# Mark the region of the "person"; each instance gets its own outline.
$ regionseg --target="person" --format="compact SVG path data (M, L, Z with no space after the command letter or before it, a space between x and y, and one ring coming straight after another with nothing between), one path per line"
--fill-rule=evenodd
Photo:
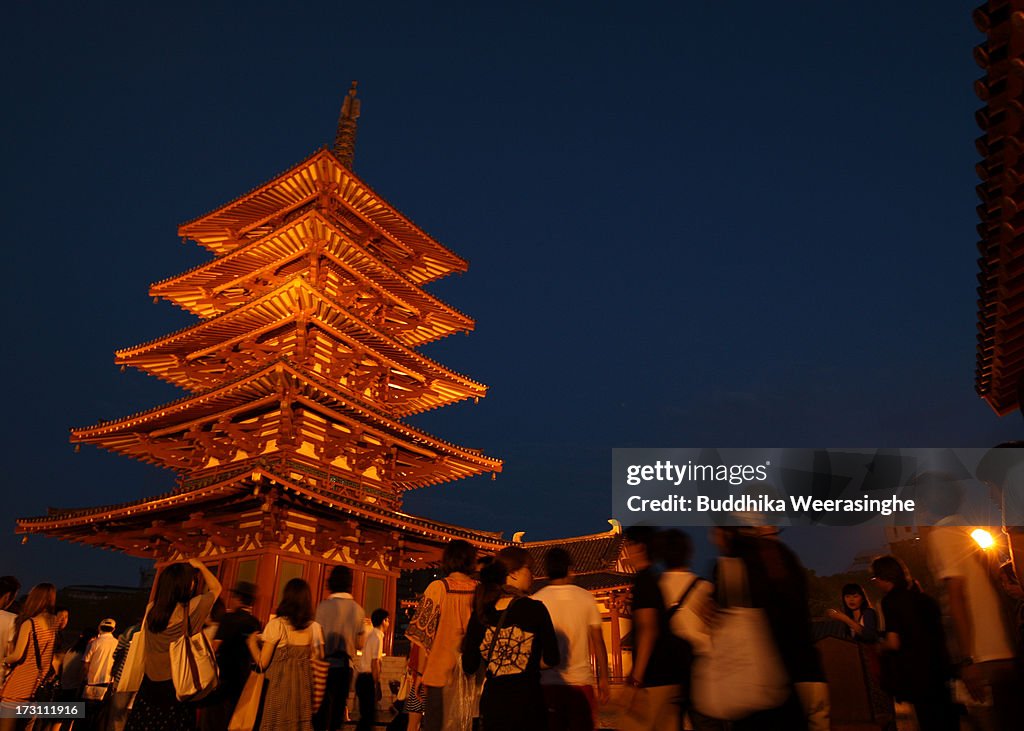
M58 704L63 703L80 701L85 680L84 654L89 643L96 635L95 631L80 633L60 659L59 688L55 699ZM53 719L49 724L42 727L46 731L70 731L74 728L83 729L85 725L80 721L76 724L76 719ZM32 728L39 729L39 722Z
M364 643L361 655L357 658L356 667L357 673L355 687L355 691L359 706L359 720L355 731L373 731L376 725L377 703L382 697L381 674L384 634L389 624L389 612L379 607L371 615L372 630Z
M101 701L106 697L112 678L113 655L117 645L117 640L113 633L116 628L116 621L111 618L106 618L99 623L97 636L90 641L86 649L83 659L86 678L86 685L83 696L89 701Z
M266 673L267 688L259 723L259 731L312 731L312 673L311 658L323 659L324 637L321 626L313 620L312 594L308 583L296 577L286 583L274 617L268 623L262 635L250 634L246 642L254 660L261 671Z
M81 699L82 691L86 681L86 671L84 658L88 645L96 635L94 632L83 632L64 655L61 661L59 701L77 701Z
M548 584L534 594L533 598L543 603L549 612L558 641L561 660L559 666L541 670L541 682L548 714L549 731L593 731L598 702L605 705L610 699L608 656L602 632L602 621L596 601L591 593L575 585L570 575L571 555L564 548L554 547L545 552L544 561ZM596 658L598 672L596 696L594 689L595 680L590 657Z
M165 567L158 577L153 600L147 609L147 616L140 631L144 633L143 678L125 727L126 731L187 731L196 729L194 709L191 705L178 701L171 676L170 645L184 634L187 623L193 634L201 630L221 590L221 584L208 568L198 559L193 558L187 563L175 563Z
M49 583L42 583L33 587L15 620L15 637L6 658L9 665L13 665L0 694L0 704L7 709L31 699L42 680L51 669L56 638L57 619L54 613L56 600L56 587ZM12 718L0 718L0 731L27 730L32 718Z
M879 626L877 612L872 608L864 589L857 583L847 583L841 590L841 605L839 610L829 609L825 614L830 618L843 623L848 629L850 638L860 642L869 643L875 643L879 640L878 631Z
M680 727L679 697L680 691L679 675L668 639L661 627L666 611L665 601L659 583L659 577L653 563L653 546L658 533L649 526L630 526L624 532L624 547L627 560L635 570L632 592L632 608L634 643L632 667L625 680L628 689L625 701L625 711L620 720L621 727L630 731L674 731Z
M117 641L113 633L117 624L113 618L105 618L99 623L97 636L90 641L83 657L84 668L86 679L83 696L87 704L86 720L88 728L101 730L106 729L112 677L113 655L117 645Z
M1014 668L1015 647L1004 611L1001 589L994 578L999 568L989 565L989 556L971 536L970 522L959 512L963 499L963 487L960 482L941 473L924 473L915 481L920 513L935 525L921 531L933 577L942 583L949 614L951 634L959 659L960 679L970 699L966 706L974 724L982 731L994 731L1018 727L1023 710L1021 703L1022 690Z
M15 620L17 615L9 610L22 586L16 577L10 575L0 576L0 687L2 687L6 673L6 653L9 645L14 639Z
M117 688L126 662L132 639L142 626L142 619L140 618L121 633L114 651L111 673L111 684L113 692L108 712L107 731L122 731L127 721L129 704L134 694L127 692L118 692Z
M881 605L885 621L882 643L883 652L882 681L884 689L897 700L913 703L920 731L956 731L959 727L958 714L952 700L947 683L950 677L949 663L940 611L937 603L921 591L899 559L892 555L875 558L871 567L874 581L884 594Z
M756 712L732 725L736 731L784 728L794 731L829 728L829 702L823 667L813 641L807 574L796 555L778 539L778 527L763 525L744 526L713 529L713 538L723 557L739 559L745 568L750 606L763 610L791 687L791 692L781 706ZM729 588L716 581L719 606L729 606ZM764 522L755 518L752 523Z
M659 534L657 551L665 569L657 581L665 608L658 630L666 638L670 654L674 659L680 691L678 703L681 715L688 715L693 726L698 731L709 731L722 727L718 722L699 713L690 702L693 656L708 653L711 641L706 617L711 613L713 584L701 578L689 568L693 552L693 542L689 535L677 529L668 529Z
M560 659L558 643L549 613L542 602L527 597L526 593L533 583L530 554L520 546L510 546L499 551L494 560L481 571L481 582L474 595L474 611L467 626L463 644L462 665L464 672L471 675L483 666L486 677L480 701L480 725L485 731L520 731L524 729L544 729L547 725L546 708L540 682L540 669L559 666Z
M218 597L204 626L203 631L210 642L212 647L216 637L219 625L226 611L226 605L222 599Z
M466 541L457 539L448 543L443 550L441 568L444 578L432 582L427 586L405 636L418 647L417 666L414 670L414 700L407 706L411 714L421 707L423 711L422 728L426 731L437 731L454 726L461 731L467 731L471 722L470 702L462 693L464 684L457 682L458 657L468 623L473 611L473 601L477 583L470 575L476 567L476 549Z
M319 604L316 611L316 621L322 628L324 635L324 652L329 665L324 698L312 721L316 731L340 731L345 721L347 702L352 680L352 664L356 652L361 648L364 629L364 611L353 598L351 592L353 580L351 568L343 565L334 566L328 579L329 597Z
M262 624L252 613L257 591L255 584L244 580L237 582L229 595L229 609L222 617L213 641L219 668L219 698L222 708L222 719L230 719L240 697L250 671L251 657L247 645L249 636L262 630Z

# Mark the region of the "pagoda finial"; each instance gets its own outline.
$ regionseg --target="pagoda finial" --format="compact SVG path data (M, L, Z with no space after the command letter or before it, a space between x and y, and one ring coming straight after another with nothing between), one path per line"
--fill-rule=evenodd
M357 121L360 115L360 100L356 97L357 89L357 81L353 81L349 90L343 102L338 122L334 146L334 153L347 168L352 168L357 127Z

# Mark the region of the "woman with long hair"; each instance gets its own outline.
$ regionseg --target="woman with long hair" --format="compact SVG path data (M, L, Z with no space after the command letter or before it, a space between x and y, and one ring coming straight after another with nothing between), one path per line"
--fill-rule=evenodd
M190 731L196 728L194 706L178 701L171 676L170 645L187 631L194 635L201 630L221 591L221 584L205 565L197 559L190 559L189 563L176 563L165 567L158 577L154 597L140 631L144 633L144 674L142 683L125 727L126 731Z
M266 672L267 690L258 731L312 731L312 658L323 659L324 638L321 626L313 620L314 610L310 587L304 580L295 578L286 583L274 617L268 623L261 636L253 632L247 641L252 657L262 672Z
M492 562L481 570L481 582L474 599L474 612L467 628L463 646L462 664L465 672L471 675L484 666L487 678L480 701L481 728L485 731L518 731L522 729L542 729L547 727L547 713L540 681L540 668L558 666L560 659L558 643L550 616L544 604L527 596L533 582L531 558L526 550L517 546L510 546L500 551Z
M876 558L872 564L873 580L884 593L881 603L885 624L881 646L883 651L882 676L883 688L897 700L913 703L920 731L956 731L959 727L958 715L949 692L950 665L939 606L933 599L922 592L901 560L892 555Z
M31 590L15 620L15 638L5 660L14 667L7 676L0 694L0 701L5 709L31 700L40 684L52 666L56 641L57 619L55 615L56 589L53 584L43 583L37 585ZM31 718L0 718L0 731L14 731L28 728Z
M465 683L456 682L461 671L457 666L467 625L473 610L473 596L478 584L471 576L476 570L477 550L465 540L453 540L444 547L441 567L443 578L431 582L427 587L406 633L413 646L409 662L409 670L412 676L412 687L402 709L410 716L410 731L418 729L421 719L424 731L469 731L472 721L472 702L463 691Z
M841 622L849 628L851 638L860 642L873 643L878 641L878 615L872 607L864 590L858 583L848 583L842 588L841 595L842 602L839 610L829 609L826 614L831 618Z

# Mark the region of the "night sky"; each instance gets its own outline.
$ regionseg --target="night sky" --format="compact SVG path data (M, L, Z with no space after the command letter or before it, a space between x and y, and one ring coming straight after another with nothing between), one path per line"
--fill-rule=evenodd
M610 463L612 447L987 446L1021 434L1020 415L999 419L973 392L976 305L975 122L973 46L983 40L970 21L971 2L926 3L508 3L175 4L162 10L145 3L10 3L2 33L4 264L4 510L0 570L32 582L133 584L139 561L35 536L21 546L13 518L45 514L47 507L115 504L172 488L173 474L89 447L74 455L66 430L153 407L183 394L157 379L113 365L113 350L150 340L197 321L168 303L151 304L148 285L209 259L203 248L179 243L175 228L279 174L333 138L338 109L351 80L358 79L362 104L355 172L422 228L471 262L469 271L430 286L430 290L477 320L477 331L427 346L424 353L491 387L488 398L417 417L414 423L439 436L505 459L504 474L430 488L408 495L406 509L432 518L539 539L603 531L611 514ZM880 535L836 529L788 536L809 566L826 573L846 569L856 548L880 545Z

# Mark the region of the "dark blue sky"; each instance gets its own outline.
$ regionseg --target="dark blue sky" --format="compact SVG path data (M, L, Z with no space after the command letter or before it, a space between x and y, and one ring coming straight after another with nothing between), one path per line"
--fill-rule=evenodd
M426 489L408 497L408 509L439 519L539 538L602 531L611 512L610 451L613 446L986 446L1021 433L1019 415L1000 420L973 393L975 301L975 80L973 3L884 4L646 3L424 3L220 4L179 2L165 10L128 4L17 3L6 9L2 33L4 250L8 274L4 288L4 530L0 535L0 571L31 581L130 583L134 564L115 555L34 537L23 547L12 533L14 518L60 507L119 502L167 490L172 474L89 448L73 455L66 429L149 408L181 394L152 378L113 366L113 352L195 322L168 303L150 304L147 285L206 260L200 247L178 243L176 227L278 174L333 137L338 108L351 79L358 79L363 102L355 164L359 175L424 229L472 262L468 273L434 285L432 291L477 319L477 331L427 347L427 354L490 386L489 398L423 416L415 422L436 434L506 459L504 475ZM855 547L876 540L835 531L795 540L809 564L825 572L846 568Z

